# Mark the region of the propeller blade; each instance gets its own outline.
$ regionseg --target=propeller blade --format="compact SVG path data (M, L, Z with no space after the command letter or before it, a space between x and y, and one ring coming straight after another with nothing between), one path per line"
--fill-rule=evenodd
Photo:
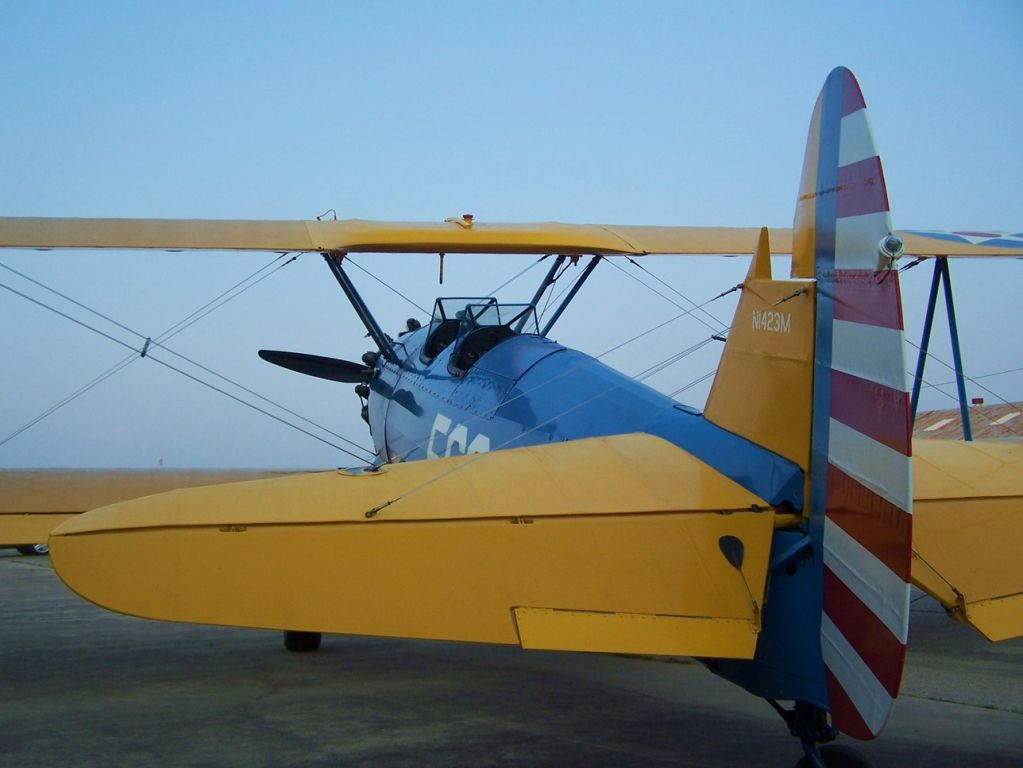
M258 354L263 360L300 373L324 379L345 383L358 383L367 381L372 375L373 369L363 364L334 358L302 353L272 350L259 350Z

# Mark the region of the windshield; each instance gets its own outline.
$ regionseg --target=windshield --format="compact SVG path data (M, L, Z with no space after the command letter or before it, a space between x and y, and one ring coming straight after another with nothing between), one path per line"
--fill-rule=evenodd
M535 308L532 304L501 304L493 297L481 298L450 297L436 299L428 336L421 350L421 358L428 362L453 343L460 347L472 335L472 355L456 355L451 362L455 369L464 371L483 353L505 339L518 334L539 334ZM497 332L488 334L486 343L479 333L483 328Z
M471 304L465 307L465 319L469 321L472 327L483 327L506 326L518 333L538 334L538 325L534 306L530 304L499 304L495 302L483 304Z

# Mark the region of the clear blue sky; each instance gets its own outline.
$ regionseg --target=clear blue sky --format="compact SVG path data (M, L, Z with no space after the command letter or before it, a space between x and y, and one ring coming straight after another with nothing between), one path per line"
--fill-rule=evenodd
M471 211L481 220L789 226L810 111L825 76L837 64L849 66L861 81L885 167L896 227L1021 229L1023 5L1017 2L809 4L642 2L448 3L20 3L0 1L0 215L309 218L331 207L342 217L434 220ZM329 466L347 461L333 450L145 361L139 361L0 449L0 466L200 466ZM171 347L367 445L351 388L289 374L255 358L260 346L357 358L370 345L318 256L307 255L172 341ZM0 260L149 335L155 335L267 261L260 255L4 253ZM124 350L3 291L0 439L123 357ZM953 264L968 370L978 375L1023 366L1014 327L1023 263ZM611 268L600 268L584 298L556 329L558 340L596 354L679 311ZM484 294L527 265L525 260L448 258L445 286L438 286L436 257L378 257L359 262L427 308L436 295ZM742 260L649 259L647 267L698 302L741 280ZM704 325L680 322L615 356L610 362L634 373L707 336ZM355 272L382 324L392 331L419 312ZM917 342L930 270L923 266L904 275L909 336ZM669 393L714 368L713 351L661 373L650 383ZM1023 400L1023 375L983 379L998 396ZM535 270L500 295L507 300L527 298L540 274ZM0 269L0 280L41 297L40 291ZM697 386L679 397L700 406L707 386ZM925 407L949 407L951 400L929 392ZM931 362L929 378L951 378ZM731 305L714 309L727 322Z

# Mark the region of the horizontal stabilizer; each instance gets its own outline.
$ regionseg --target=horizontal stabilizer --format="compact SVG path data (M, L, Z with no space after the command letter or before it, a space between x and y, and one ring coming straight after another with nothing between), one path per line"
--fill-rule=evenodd
M650 435L624 435L396 465L358 473L338 471L177 491L99 509L68 521L51 535L51 556L61 579L85 598L122 613L166 620L284 629L519 644L533 644L587 650L753 656L775 516L764 502L673 445ZM524 607L564 612L558 626L546 621L536 635L527 620L516 628L515 611ZM620 627L598 642L578 629L595 615L601 627ZM640 616L628 629L610 614Z
M1018 442L919 440L914 442L915 497L912 582L939 601L955 619L966 622L995 642L1023 635L1023 457L1023 444Z
M518 608L514 611L521 647L528 649L626 653L648 655L680 655L704 657L743 659L753 658L759 627L755 616L747 619L676 616Z

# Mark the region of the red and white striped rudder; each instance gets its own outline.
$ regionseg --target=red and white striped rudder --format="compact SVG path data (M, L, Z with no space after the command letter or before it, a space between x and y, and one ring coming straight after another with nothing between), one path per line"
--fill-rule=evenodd
M852 73L841 67L831 73L819 97L811 124L794 226L793 277L814 277L817 287L809 504L811 533L823 560L821 643L832 723L837 729L863 740L877 735L885 724L900 686L908 632L912 513L910 412L904 361L903 324L898 275L893 263L902 250L892 232L887 193L862 94Z

